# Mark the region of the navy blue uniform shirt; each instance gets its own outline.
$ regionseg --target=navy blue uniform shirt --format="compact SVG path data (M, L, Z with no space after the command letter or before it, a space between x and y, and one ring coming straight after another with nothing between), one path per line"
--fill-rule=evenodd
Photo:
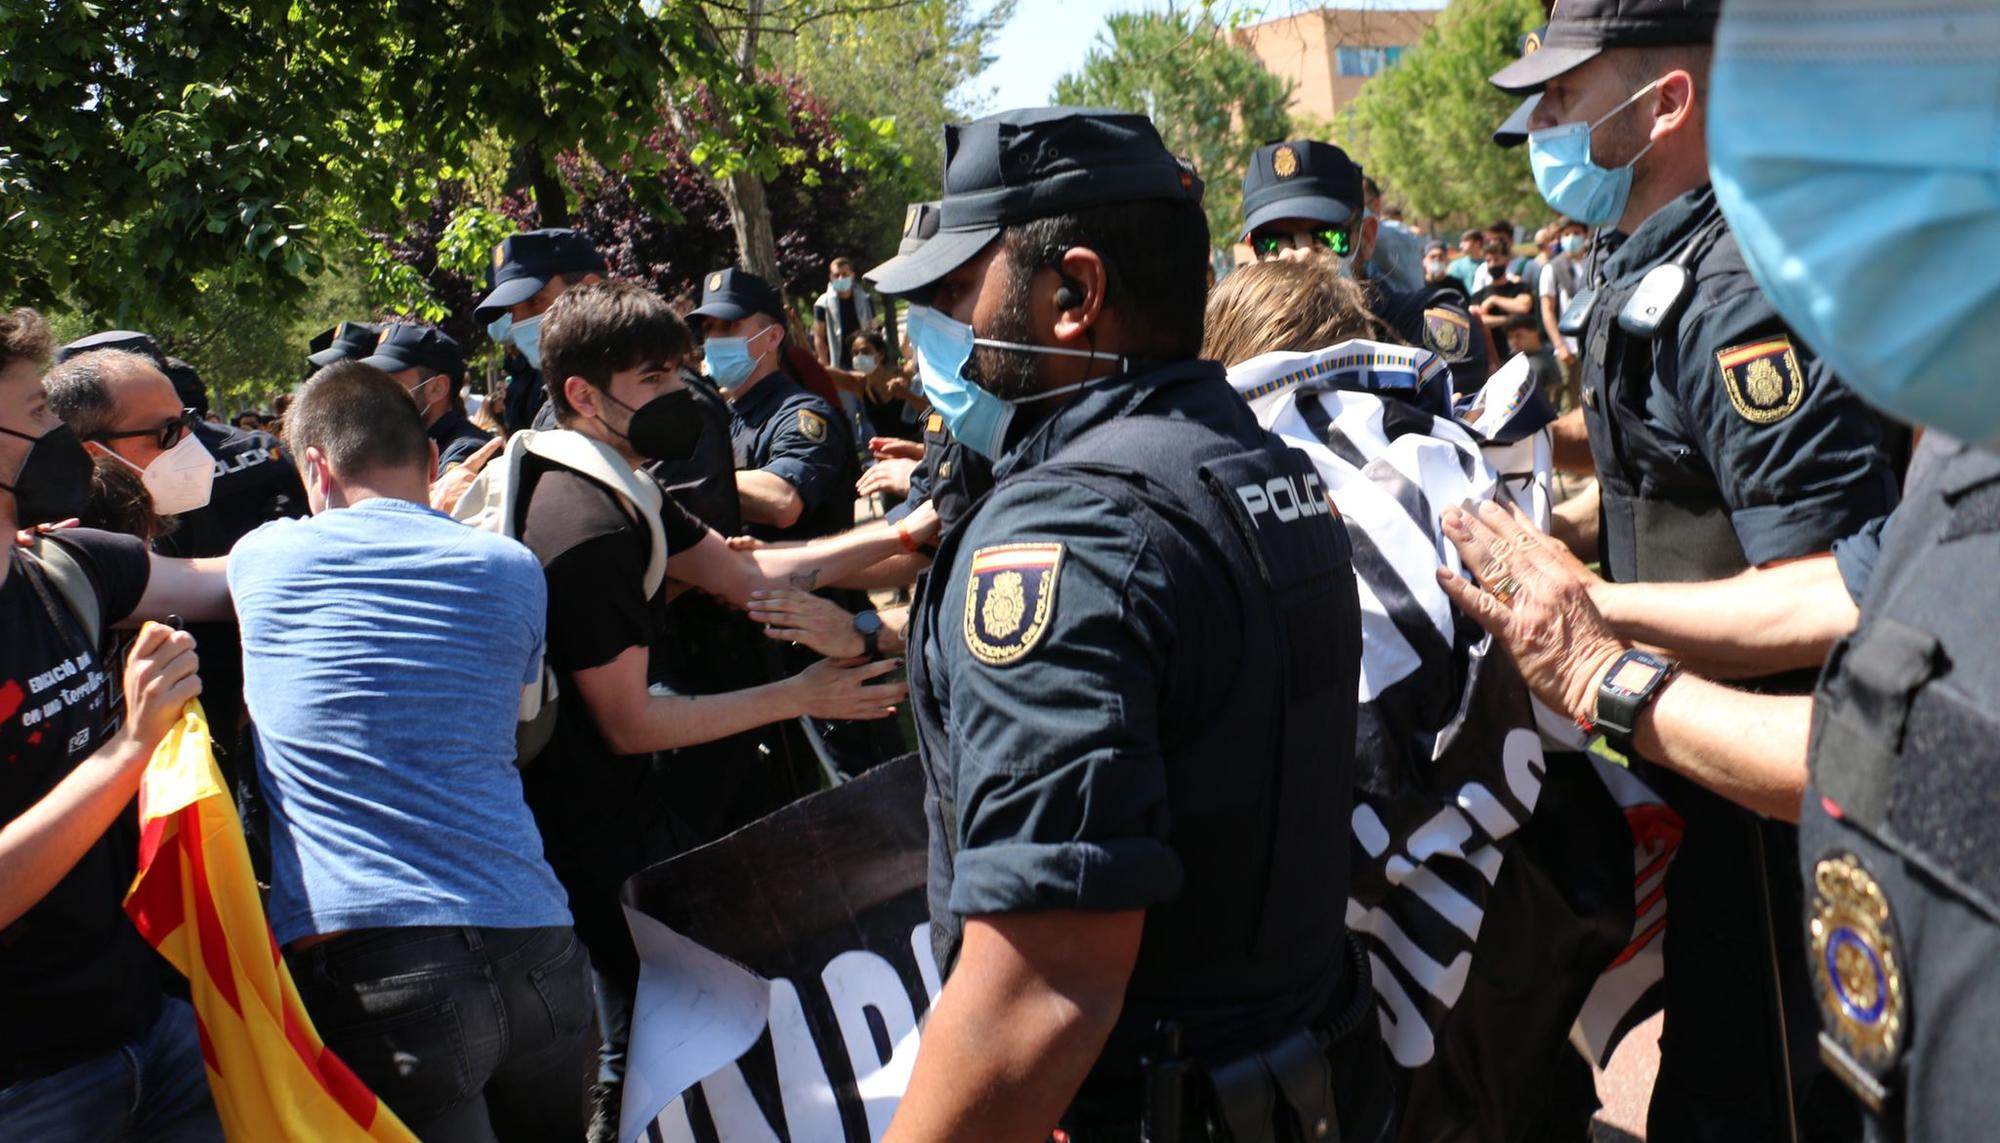
M852 527L858 463L844 416L783 373L773 373L731 397L733 419L731 428L739 470L762 470L779 477L792 486L803 501L803 513L793 526L781 529L752 524L746 531L763 540L801 540L843 532Z

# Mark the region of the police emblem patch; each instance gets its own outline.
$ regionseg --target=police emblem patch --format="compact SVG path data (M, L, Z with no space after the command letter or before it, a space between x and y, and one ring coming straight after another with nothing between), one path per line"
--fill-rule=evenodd
M1425 332L1432 348L1448 360L1455 361L1463 359L1472 344L1469 317L1442 306L1424 309L1423 320Z
M1906 988L1895 921L1885 891L1854 854L1841 852L1823 858L1815 865L1808 931L1814 990L1821 1009L1822 1037L1823 1054L1861 1099L1879 1112L1887 1093L1883 1080L1895 1063L1902 1044Z
M492 256L493 269L497 271L505 264L507 256L506 249L506 243L502 242L493 249Z
M916 229L921 213L920 207L916 205L910 205L906 211L906 218L902 233L906 237L912 235Z
M1272 161L1274 174L1281 179L1288 179L1298 173L1299 165L1296 153L1292 147L1285 145L1276 149Z
M1748 421L1758 424L1776 423L1796 410L1804 397L1805 383L1788 337L1779 337L1723 349L1716 356L1726 391L1735 410Z
M379 347L387 342L393 334L393 327L389 326L385 326L378 335L376 344Z
M942 415L935 413L931 413L928 418L926 425L926 432L930 434L937 434L943 432L943 424Z
M1053 608L1064 547L1059 543L1026 543L985 547L973 552L965 602L964 633L967 647L978 660L992 666L1007 665L1024 657L1044 636Z
M828 427L826 419L818 414L807 410L799 410L798 415L798 430L808 439L815 442L823 441L827 435Z
M715 272L708 277L707 288L711 293L721 288L724 278L723 272Z

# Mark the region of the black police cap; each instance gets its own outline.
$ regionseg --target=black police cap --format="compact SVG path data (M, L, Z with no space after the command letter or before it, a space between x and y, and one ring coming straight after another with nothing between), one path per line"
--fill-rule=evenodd
M510 307L532 299L552 278L565 273L607 273L606 261L588 236L574 229L552 228L525 232L508 237L494 249L488 275L489 293L475 308L475 320L489 323Z
M1538 92L1528 96L1493 133L1494 144L1504 148L1516 147L1524 143L1529 132L1529 121L1542 96ZM1524 59L1540 50L1549 28L1544 25L1522 35L1519 46L1519 56Z
M376 323L344 321L314 337L309 345L308 361L315 367L323 367L342 360L365 358L371 354L380 338L382 326Z
M454 339L435 327L409 323L394 323L382 327L372 353L360 359L362 363L390 372L416 367L448 375L456 382L463 380L466 368L462 352Z
M1151 121L1144 115L1106 110L1056 107L1013 110L944 129L946 164L938 230L917 252L870 271L868 276L884 293L903 294L926 287L979 253L1007 226L1103 205L1157 199L1200 203L1202 180L1168 151Z
M1306 219L1330 225L1343 225L1362 210L1365 200L1362 169L1338 146L1311 140L1296 140L1262 146L1253 155L1242 186L1245 215L1242 236L1246 240L1255 229L1279 219Z
M871 269L863 276L872 281L881 274L896 275L907 262L908 258L919 250L937 233L941 219L941 204L935 201L910 204L907 208L903 230L896 256Z
M1518 94L1536 92L1552 80L1611 48L1712 44L1722 0L1558 0L1537 49L1489 78L1489 82L1502 90Z
M55 363L59 364L85 353L101 350L116 350L134 353L147 358L164 372L167 364L166 357L155 340L147 334L126 330L110 330L90 335L59 347L55 354Z
M687 316L733 322L754 313L764 313L781 322L786 321L783 301L779 292L759 276L738 268L728 268L710 272L704 279L700 305Z

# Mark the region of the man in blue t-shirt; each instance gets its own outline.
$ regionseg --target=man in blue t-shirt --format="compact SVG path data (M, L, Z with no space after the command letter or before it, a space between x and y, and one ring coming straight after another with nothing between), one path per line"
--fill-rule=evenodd
M592 1044L588 957L573 931L564 893L545 860L514 762L520 687L539 678L546 609L544 577L536 557L516 541L467 527L426 506L434 450L407 390L372 365L342 361L306 381L288 414L287 428L314 516L265 525L233 551L229 578L243 632L247 700L255 722L260 779L271 806L271 921L309 1012L328 1045L425 1140L558 1139L583 1134L581 1094Z

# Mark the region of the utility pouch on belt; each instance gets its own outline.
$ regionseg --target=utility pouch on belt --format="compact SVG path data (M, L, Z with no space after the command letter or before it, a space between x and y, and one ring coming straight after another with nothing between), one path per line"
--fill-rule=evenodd
M1336 1143L1340 1132L1335 1114L1332 1068L1318 1035L1301 1028L1258 1051L1209 1069L1218 1118L1232 1143L1300 1143L1321 1139Z

